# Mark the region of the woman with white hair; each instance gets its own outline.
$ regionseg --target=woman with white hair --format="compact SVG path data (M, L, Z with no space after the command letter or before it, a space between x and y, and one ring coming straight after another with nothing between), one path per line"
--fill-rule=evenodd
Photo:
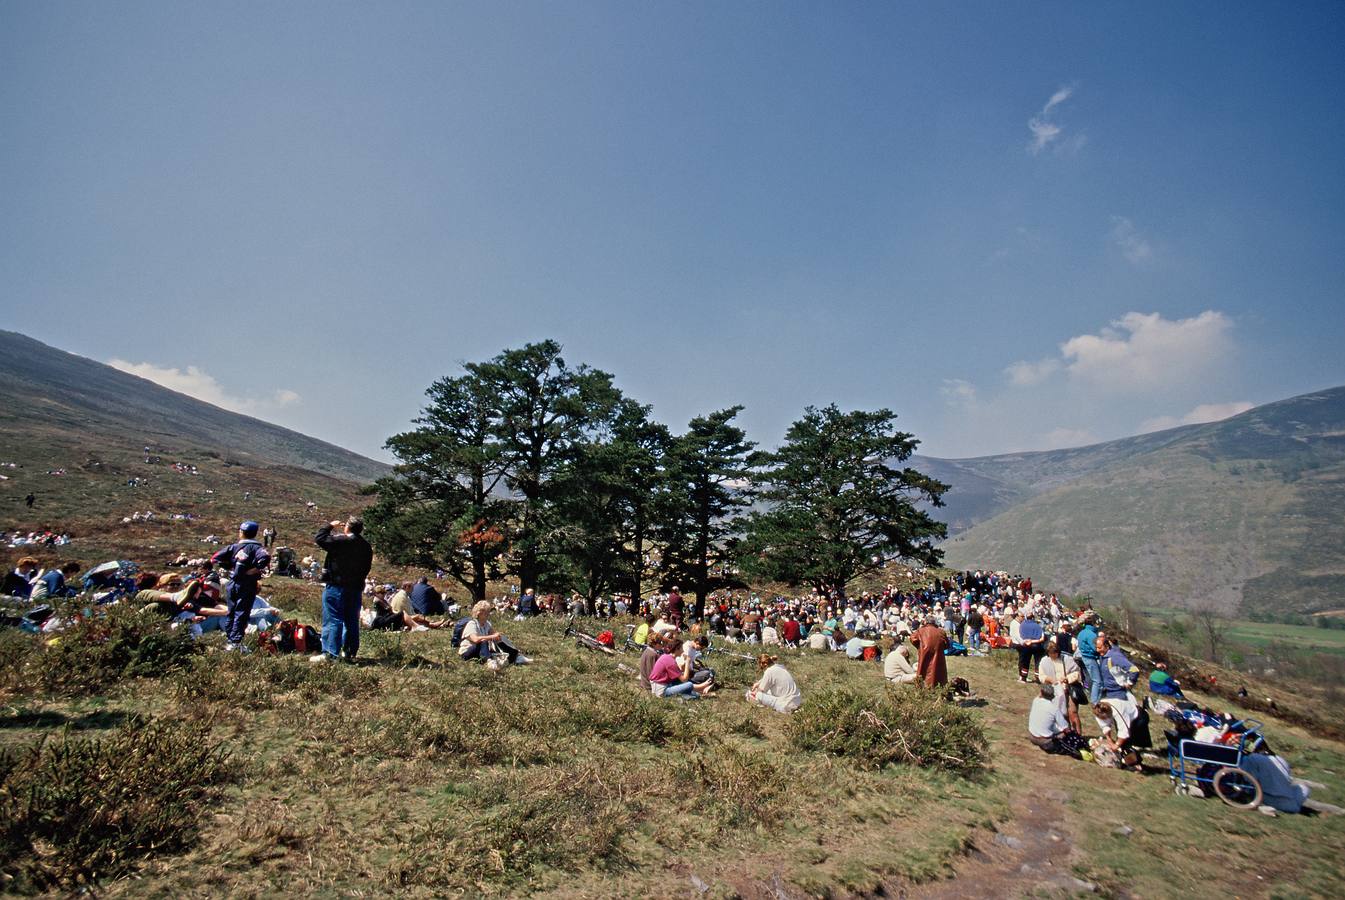
M472 618L464 625L458 650L462 660L481 659L494 670L501 668L505 663L526 664L532 661L510 644L505 638L488 620L488 615L495 608L489 601L481 600L472 607ZM498 654L504 654L502 660Z
M758 666L761 676L746 693L746 699L750 702L770 708L783 713L791 713L801 705L803 698L792 675L779 662L778 657L762 653L758 658Z

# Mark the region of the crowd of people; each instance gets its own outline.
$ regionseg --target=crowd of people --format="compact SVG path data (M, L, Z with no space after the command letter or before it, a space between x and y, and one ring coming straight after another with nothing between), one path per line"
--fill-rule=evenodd
M468 612L441 593L426 576L396 584L377 584L370 576L374 554L358 517L324 524L312 538L325 560L307 557L304 571L323 581L321 651L310 658L316 664L357 658L361 629L428 631L452 627L452 645L462 662L478 662L495 671L531 662L492 619L492 613L519 620L550 614L637 617L625 640L641 653L635 677L654 697L692 701L715 697L720 689L709 655L736 646L751 647L759 677L743 694L746 701L787 715L803 706L804 694L774 648L799 648L871 664L889 684L947 690L949 656L981 655L998 649L1012 655L1017 681L1037 685L1027 716L1026 739L1046 752L1118 768L1139 769L1143 752L1151 747L1151 713L1203 739L1219 741L1230 734L1233 724L1208 710L1193 713L1179 683L1159 664L1148 675L1149 698L1142 702L1134 695L1141 674L1091 608L1069 610L1056 595L1035 591L1030 580L1000 572L967 571L940 578L918 569L906 572L906 584L851 597L839 591L764 597L750 592L720 591L708 596L701 615L676 586L637 601L619 594L593 603L579 596L539 595L531 588L475 603ZM240 525L236 540L205 558L192 559L188 574L135 572L117 598L162 615L198 634L221 630L226 652L245 652L244 635L274 627L282 616L258 591L271 570L275 530L247 520ZM82 568L74 562L43 570L33 556L25 556L5 575L0 592L35 603L75 595L91 585L92 571L81 586L72 581ZM1262 747L1264 759L1251 762L1272 785L1290 785L1265 802L1277 810L1298 811L1307 793L1288 778L1288 764Z

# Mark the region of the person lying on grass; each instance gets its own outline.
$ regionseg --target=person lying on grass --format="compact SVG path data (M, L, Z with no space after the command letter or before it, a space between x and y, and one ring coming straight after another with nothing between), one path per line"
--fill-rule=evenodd
M770 708L782 713L791 713L801 706L803 698L793 677L779 662L777 657L762 653L757 659L760 677L746 693L746 698L749 702Z
M530 663L531 659L525 656L504 637L488 620L488 615L495 608L488 600L477 601L472 610L473 617L464 627L459 652L463 660L480 659L497 672L505 663L524 664Z
M713 683L708 681L697 684L692 681L691 662L684 657L679 665L678 657L674 655L678 645L675 639L657 636L660 654L649 673L648 678L652 694L658 697L684 697L694 699L712 695ZM655 635L651 635L651 644L656 640Z

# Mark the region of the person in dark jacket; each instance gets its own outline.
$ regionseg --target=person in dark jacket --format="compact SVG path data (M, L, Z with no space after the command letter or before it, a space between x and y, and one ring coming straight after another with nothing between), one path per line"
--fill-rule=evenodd
M242 644L258 592L259 581L269 565L270 554L256 538L260 527L255 521L245 521L239 528L239 541L220 550L211 557L211 562L228 570L230 579L226 605L228 611L224 628L228 642L225 649L232 651L242 649Z
M415 613L421 616L438 616L446 613L441 594L434 586L429 584L427 578L422 576L412 588L410 595L410 603Z
M33 574L38 570L38 560L32 557L24 557L17 561L15 569L4 576L3 583L0 583L0 594L10 595L23 598L27 598L31 595Z
M373 548L362 535L363 521L355 516L345 522L343 533L334 533L335 529L343 527L341 521L334 521L320 528L315 536L315 542L326 554L321 580L326 586L323 593L323 623L321 637L322 652L310 658L314 663L342 658L353 661L358 652L362 592L372 564Z

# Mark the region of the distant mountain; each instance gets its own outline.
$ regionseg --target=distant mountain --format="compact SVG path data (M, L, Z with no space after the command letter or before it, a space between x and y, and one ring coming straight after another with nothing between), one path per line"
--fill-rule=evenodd
M169 443L226 453L232 458L249 465L292 466L355 482L370 482L391 470L387 465L317 439L257 419L220 408L95 361L65 352L15 332L0 331L0 425L7 430L35 424L74 429L88 436L124 437L137 444Z
M1064 591L1155 606L1209 603L1258 615L1345 610L1345 412L1345 388L1334 388L1262 406L1221 422L1193 425L1081 448L956 460L916 458L914 466L952 485L945 508L935 513L951 524L945 559L952 566L991 566L1033 573L1035 579Z

